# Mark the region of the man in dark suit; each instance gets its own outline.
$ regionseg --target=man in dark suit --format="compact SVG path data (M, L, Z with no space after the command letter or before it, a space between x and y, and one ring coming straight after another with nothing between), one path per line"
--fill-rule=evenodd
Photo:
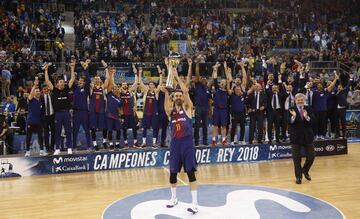
M314 146L313 144L314 136L312 128L312 123L314 120L314 115L310 107L304 106L305 100L305 95L301 93L297 93L295 97L296 106L291 108L289 111L290 113L290 129L289 127L290 135L290 141L292 145L292 153L295 170L296 182L297 184L301 184L303 174L306 179L310 181L311 179L309 171L314 161L315 155ZM302 168L301 166L301 156L300 151L302 146L305 150L306 159Z
M47 86L45 85L42 90L43 93L41 97L42 108L42 112L44 133L44 140L47 153L48 152L52 152L54 151L55 139L55 119L51 93ZM50 134L51 132L51 141L49 141Z
M265 111L267 106L267 100L266 95L265 93L261 91L261 85L257 82L248 92L249 113L250 117L250 124L249 143L252 144L253 142L255 130L256 126L258 135L257 137L257 141L260 145L262 143L263 135L263 124L265 115Z
M281 118L283 114L284 103L286 98L286 94L283 90L279 90L279 86L277 85L272 85L272 86L271 90L270 88L266 89L267 101L268 99L267 106L267 113L268 125L267 129L269 141L269 144L272 144L273 136L273 128L275 125L275 131L276 143L280 144L280 128Z

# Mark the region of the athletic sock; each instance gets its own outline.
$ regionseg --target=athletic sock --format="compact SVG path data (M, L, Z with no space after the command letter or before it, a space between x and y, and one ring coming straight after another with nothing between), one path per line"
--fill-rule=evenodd
M192 199L192 204L197 205L198 201L197 203L197 190L193 190L195 191L191 191Z
M156 140L158 139L154 138L153 139L153 144L156 144Z
M145 144L146 144L146 137L143 137L142 139L142 143Z
M174 199L176 198L176 187L171 187L171 196L172 194L171 198Z

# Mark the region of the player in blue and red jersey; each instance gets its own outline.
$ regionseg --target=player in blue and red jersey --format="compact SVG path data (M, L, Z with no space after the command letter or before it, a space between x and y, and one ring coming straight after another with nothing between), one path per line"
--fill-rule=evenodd
M128 149L127 131L128 129L132 129L133 137L134 140L133 145L134 148L138 148L139 146L137 138L137 134L136 103L136 99L134 93L136 91L138 83L137 70L133 64L133 70L135 77L134 83L129 87L127 83L126 82L122 82L120 93L120 97L122 101L122 119L123 121L122 126L124 138L124 145L125 143L124 149Z
M94 77L94 81L95 82L91 83L90 90L90 100L89 109L90 113L89 118L90 122L91 136L95 150L99 150L99 146L97 145L96 136L96 131L98 130L102 130L103 132L103 145L105 149L106 147L106 134L105 113L105 96L104 87L102 83L101 79L98 75ZM105 70L108 71L108 69Z
M120 135L121 126L119 113L120 115L120 107L122 106L122 102L120 96L120 90L119 86L116 85L114 81L114 75L116 71L114 67L109 67L109 73L104 86L106 89L107 93L107 97L105 114L108 133L107 132L107 137L109 144L111 150L114 149L112 136L112 132L115 131L117 132L116 141L118 142L116 145L117 149L119 149Z
M153 148L157 148L157 139L159 127L159 119L158 100L159 90L161 86L156 87L154 82L149 82L149 85L145 85L142 81L142 68L139 68L139 85L141 89L144 94L144 106L142 122L143 133L142 138L142 147L146 147L146 145L147 129L152 128L153 132L153 139L152 146ZM162 77L160 77L160 85L162 82Z
M165 207L172 208L178 203L176 193L177 173L181 171L182 167L187 174L190 183L192 198L192 206L186 210L194 214L198 212L197 195L197 186L195 173L196 169L195 152L195 148L193 140L192 121L192 112L193 104L189 95L189 90L183 81L179 77L175 68L173 68L174 77L177 81L181 89L176 89L173 95L174 105L173 107L172 105L168 91L162 87L162 89L165 94L165 109L166 113L170 119L171 132L170 155L170 176L171 192L172 196L169 202L169 204Z

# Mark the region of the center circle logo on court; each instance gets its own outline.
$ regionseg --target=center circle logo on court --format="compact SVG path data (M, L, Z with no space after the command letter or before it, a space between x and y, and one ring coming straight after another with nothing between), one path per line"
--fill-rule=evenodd
M304 218L311 219L325 218L340 219L345 218L341 211L332 205L319 199L300 193L284 190L265 187L237 185L199 185L198 190L199 213L193 215L186 210L191 204L191 195L189 186L178 186L177 193L179 204L172 208L165 208L171 195L169 188L156 189L132 195L120 200L114 202L104 210L102 219L113 219L117 218L128 219L170 219L185 218L208 219L238 219L283 218L300 219Z

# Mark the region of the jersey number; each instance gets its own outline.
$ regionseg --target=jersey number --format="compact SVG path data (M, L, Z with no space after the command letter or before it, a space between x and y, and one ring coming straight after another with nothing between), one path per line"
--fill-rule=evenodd
M178 133L181 129L181 125L180 124L176 124L176 130Z

